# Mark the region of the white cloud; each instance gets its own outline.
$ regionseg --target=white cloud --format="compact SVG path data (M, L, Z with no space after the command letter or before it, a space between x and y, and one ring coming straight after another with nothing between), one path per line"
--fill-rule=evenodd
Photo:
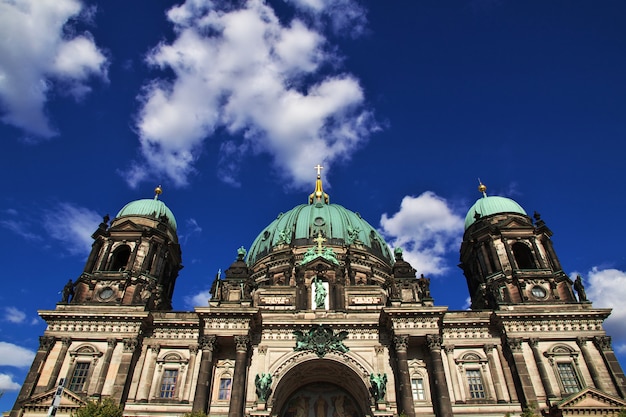
M623 308L626 297L626 272L615 269L599 269L595 266L583 279L586 286L586 291L588 299L593 302L594 307L607 307L613 309L611 315L605 322L605 327L608 334L619 340L622 344L626 343L626 309ZM570 276L576 276L575 272Z
M11 231L25 239L31 241L41 241L44 239L39 235L30 231L30 225L22 221L12 220L0 220L0 226L1 226Z
M90 34L69 35L68 22L89 21L90 10L84 8L80 0L22 0L0 2L0 100L3 121L41 138L48 138L56 134L46 117L44 108L53 84L58 82L64 85L63 92L68 92L78 98L91 90L87 83L91 77L107 80L107 59L95 44Z
M30 366L35 356L35 352L11 343L0 341L0 366L26 367Z
M14 307L5 307L5 314L4 319L7 321L18 324L24 322L26 318L26 314L20 310Z
M201 233L202 229L194 218L190 218L186 220L185 225L184 231L181 233L179 230L179 240L186 244L190 236Z
M6 390L6 391L10 391L19 390L21 386L13 380L13 376L9 374L0 373L0 392Z
M407 196L403 198L399 211L391 216L383 214L380 221L383 235L387 238L387 242L393 247L402 247L404 251L404 259L410 263L419 273L436 275L444 272L448 267L445 263L445 255L458 249L462 235L464 222L461 216L453 212L449 204L446 200L427 190L419 196Z
M353 0L287 0L287 2L292 4L311 18L316 27L320 27L329 26L333 33L337 35L348 35L354 37L362 35L365 31L367 23L367 13L365 8Z
M185 297L185 301L187 305L191 308L199 306L207 306L208 302L211 297L210 290L204 290L192 295Z
M48 232L49 236L65 244L65 248L71 255L85 255L90 252L93 241L91 236L98 226L103 217L93 211L83 207L76 206L70 203L59 203L56 207L47 211L44 215L44 226Z
M147 57L148 65L173 71L173 80L155 80L147 84L141 97L142 106L138 115L137 124L144 163L140 163L126 172L128 184L134 186L155 171L166 175L179 185L186 184L203 147L203 142L220 128L234 137L221 146L219 176L227 183L238 185L237 174L243 158L252 153L267 153L273 158L275 171L295 186L309 184L312 166L323 161L327 168L334 162L347 159L378 127L371 112L365 106L364 92L357 79L348 73L327 74L340 61L329 46L324 35L297 18L286 24L281 23L270 6L259 0L247 0L240 9L233 9L232 3L189 1L168 10L168 18L174 25L178 37L170 44L161 43Z

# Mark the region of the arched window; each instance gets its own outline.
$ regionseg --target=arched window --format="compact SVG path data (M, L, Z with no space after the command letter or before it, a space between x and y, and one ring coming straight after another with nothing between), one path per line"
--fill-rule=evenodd
M128 262L130 257L131 251L130 247L127 245L119 245L113 252L111 262L111 266L109 270L114 271L122 271L126 270Z
M82 345L70 352L71 364L72 364L67 374L67 385L68 389L76 393L85 393L87 392L92 375L97 359L102 356L102 352L101 352L93 346L88 344L86 345Z
M578 352L569 346L561 344L552 347L549 351L545 353L558 379L562 395L565 396L580 391L584 385L582 376L578 364Z
M161 373L159 382L158 389L155 395L159 400L169 400L178 399L181 395L180 382L184 377L184 370L188 360L183 358L178 352L169 352L156 361L159 366L158 371Z
M525 243L517 242L512 245L512 249L515 260L519 269L535 269L536 267L533 255L529 247Z
M476 352L467 352L460 359L456 359L456 363L460 366L461 371L465 374L465 396L470 401L479 402L492 400L491 396L486 384L487 360L483 356Z

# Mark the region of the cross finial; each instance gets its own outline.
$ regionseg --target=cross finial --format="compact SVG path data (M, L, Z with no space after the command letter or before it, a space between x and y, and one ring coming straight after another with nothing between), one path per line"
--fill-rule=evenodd
M317 175L319 176L321 175L321 171L324 167L319 164L318 165L314 167L317 171Z
M322 245L326 240L322 235L320 230L320 232L318 232L318 237L314 239L313 239L317 244L317 250L318 254L321 254L323 250Z

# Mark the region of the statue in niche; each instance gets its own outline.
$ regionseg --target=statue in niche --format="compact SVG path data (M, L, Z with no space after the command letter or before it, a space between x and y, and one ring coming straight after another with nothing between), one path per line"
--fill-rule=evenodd
M272 376L270 373L260 373L262 374L257 374L255 379L256 393L258 397L259 402L266 402L271 392Z
M72 280L73 279L69 279L62 291L62 298L61 302L66 303L70 302L74 297L75 292L74 291L74 284Z
M577 276L574 283L574 288L576 291L578 295L579 302L583 302L588 301L585 290L584 285L582 281L581 275L577 275Z
M315 295L314 299L315 299L316 308L325 308L326 301L327 291L323 284L323 282L317 275L313 281L315 288Z
M386 393L386 389L387 377L385 373L381 374L376 374L372 373L370 374L371 392L373 397L376 402L384 401Z

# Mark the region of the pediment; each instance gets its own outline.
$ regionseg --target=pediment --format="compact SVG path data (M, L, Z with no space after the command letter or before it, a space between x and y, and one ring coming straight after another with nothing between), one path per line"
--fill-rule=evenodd
M594 388L587 388L566 398L556 405L556 408L562 411L563 415L574 414L580 414L580 410L601 409L614 409L618 411L626 407L626 402L622 399L612 396Z
M39 394L32 397L24 404L24 408L44 408L46 409L51 406L55 396L56 388ZM64 388L59 405L59 408L76 408L84 406L87 403L74 393Z
M505 220L498 224L498 228L503 229L517 229L521 228L526 229L532 229L533 225L529 222L525 222L518 218L509 218Z
M126 220L109 228L109 232L125 232L129 231L140 232L143 230L143 227L138 225L130 220Z

